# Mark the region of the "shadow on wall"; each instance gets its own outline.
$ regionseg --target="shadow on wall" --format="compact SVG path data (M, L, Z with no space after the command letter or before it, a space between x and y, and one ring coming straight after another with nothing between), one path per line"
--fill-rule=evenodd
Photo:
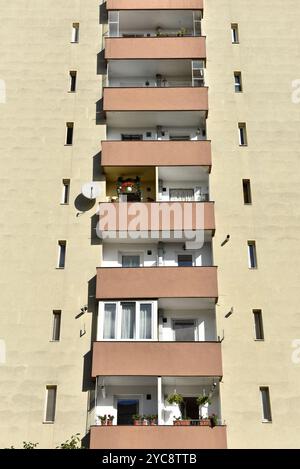
M106 24L108 21L108 12L106 6L106 1L99 6L99 23L102 24Z
M103 108L103 98L102 98L96 102L96 125L104 125L106 122L106 117L105 112Z
M101 164L101 152L100 152L93 156L93 181L101 182L105 182L106 180L105 176L102 171Z
M83 194L79 194L76 198L74 202L75 208L80 212L85 212L90 210L95 206L96 200L94 199L91 200L85 197L84 196Z
M106 75L107 71L107 64L105 58L105 51L103 48L97 55L97 74L100 75Z
M102 245L102 239L98 237L97 232L97 225L99 220L99 216L98 214L94 214L91 218L91 245Z

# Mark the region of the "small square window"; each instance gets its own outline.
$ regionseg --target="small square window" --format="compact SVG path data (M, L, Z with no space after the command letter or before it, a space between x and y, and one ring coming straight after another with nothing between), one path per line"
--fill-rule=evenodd
M243 91L242 84L242 79L241 72L234 72L234 78L235 92L238 93L239 93Z
M46 394L45 413L44 422L47 423L54 423L55 419L56 408L57 388L57 386L56 386L50 385L52 386L46 386Z
M250 180L248 179L243 179L242 183L243 189L243 195L244 203L245 205L249 205L252 204L251 185Z
M59 241L58 244L58 266L56 266L60 269L64 269L65 267L66 249L66 241Z
M246 123L240 123L238 124L239 138L239 145L242 146L247 146L247 138Z
M231 33L232 43L234 44L238 44L239 42L239 31L238 24L234 23L236 24L231 24Z
M260 310L253 310L254 319L255 329L255 339L258 340L264 340L264 331L263 324L262 311Z
M74 43L78 43L79 41L79 23L73 23L72 28L72 35L71 42Z
M72 145L73 143L74 127L74 123L69 122L69 123L66 124L66 145Z
M262 406L262 418L263 422L272 422L271 404L270 400L270 396L269 387L260 387L261 398Z
M250 269L256 269L257 267L257 261L256 246L256 242L254 241L248 241L248 264Z

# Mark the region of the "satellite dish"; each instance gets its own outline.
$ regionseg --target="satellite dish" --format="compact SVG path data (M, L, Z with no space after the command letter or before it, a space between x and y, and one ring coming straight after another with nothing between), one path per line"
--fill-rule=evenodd
M93 200L91 199L96 199L100 194L100 187L98 183L94 182L90 182L83 185L82 190L82 194L88 199Z

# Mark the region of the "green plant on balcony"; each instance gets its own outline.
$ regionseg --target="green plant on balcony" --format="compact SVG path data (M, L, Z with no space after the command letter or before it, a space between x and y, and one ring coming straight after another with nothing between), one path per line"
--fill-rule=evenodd
M102 426L107 424L107 416L106 414L102 416L100 416L102 415L98 416L98 418L100 421Z
M148 415L147 417L147 421L148 421L150 426L154 426L157 425L158 417L158 415Z
M212 428L218 425L218 420L219 420L217 415L213 413L213 414L209 416L210 422Z
M198 406L201 407L205 406L206 404L211 405L211 401L210 397L204 394L199 396L198 396L196 401Z
M143 417L144 416L142 416L138 414L133 414L135 415L132 415L133 424L137 426L137 425L141 425Z
M177 404L178 406L183 403L183 396L175 391L174 392L170 394L167 398L167 402L171 405Z
M177 35L178 37L182 37L186 35L187 35L188 32L186 28L179 28L181 29L177 32Z
M113 421L115 417L113 416L115 415L112 415L108 414L107 419L107 425L111 425L109 426L113 425Z

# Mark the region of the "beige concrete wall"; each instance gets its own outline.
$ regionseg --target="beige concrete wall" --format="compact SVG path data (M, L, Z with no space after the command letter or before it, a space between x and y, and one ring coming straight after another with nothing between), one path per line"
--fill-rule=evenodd
M219 333L226 335L222 345L224 378L221 391L223 418L227 420L228 448L286 448L299 447L300 421L300 364L292 364L292 340L300 338L299 303L300 259L300 178L299 174L300 150L300 137L299 126L300 104L292 104L292 81L300 78L299 48L300 34L300 3L292 0L283 5L281 1L254 1L219 0L205 2L204 33L207 37L207 77L209 88L209 105L208 136L212 141L212 157L211 190L216 212L216 234L214 242L214 260L218 267L219 297L217 315ZM273 423L261 423L260 385L270 386ZM265 342L254 342L253 308L262 308L265 328ZM258 270L249 271L247 259L246 240L257 240ZM237 122L247 122L249 147L241 148L237 145ZM242 178L251 178L253 206L243 206ZM242 71L244 93L235 95L233 85L233 71ZM240 45L231 45L230 23L239 23ZM232 238L224 247L219 246L228 233ZM223 318L233 305L234 313L229 319Z
M6 80L7 102L0 105L0 132L1 178L0 189L1 211L0 217L1 255L0 288L1 292L0 337L6 343L6 362L0 365L0 447L11 445L20 446L23 440L39 442L41 447L54 447L78 431L84 437L86 426L87 392L83 387L83 372L84 356L90 349L91 331L91 312L75 320L82 306L88 303L88 282L95 274L100 261L100 246L91 243L91 217L95 212L95 207L74 206L74 202L81 190L82 184L93 179L93 158L99 151L99 141L105 137L103 128L95 123L96 103L101 95L101 76L97 74L97 63L101 34L99 22L99 1L68 0L63 2L51 2L44 0L34 0L27 2L0 0L1 21L0 42L0 80ZM58 384L56 423L52 425L43 425L45 392L46 384ZM52 309L62 309L62 337L60 343L50 343ZM58 240L68 240L66 270L56 270ZM70 206L60 206L62 178L71 178ZM65 123L74 121L75 125L74 146L64 147ZM78 90L76 94L68 93L68 74L70 70L78 70ZM80 44L70 44L72 22L80 22ZM80 329L86 327L86 334L80 339ZM85 208L90 208L83 215L75 216Z

